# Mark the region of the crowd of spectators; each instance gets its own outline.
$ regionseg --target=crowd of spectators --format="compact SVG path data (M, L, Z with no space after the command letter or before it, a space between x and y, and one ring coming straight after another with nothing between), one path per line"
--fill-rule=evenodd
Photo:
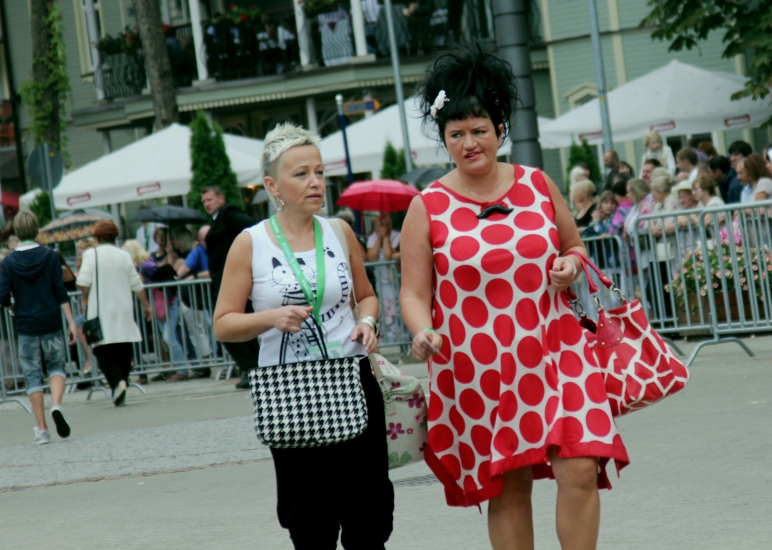
M589 181L589 171L582 165L571 168L569 196L573 209L575 222L583 238L601 237L607 235L619 237L629 253L634 274L643 269L649 287L653 279L671 280L678 268L674 260L688 255L699 241L699 223L709 228L715 221L710 213L701 214L702 210L727 204L748 203L772 198L772 145L761 154L753 153L750 145L742 141L733 142L728 149L728 157L719 155L711 142L692 142L674 154L658 133L652 132L645 137L646 148L638 173L613 150L604 152L606 173L601 182ZM665 309L655 314L672 314L670 301L653 300L653 290L645 288L650 307ZM590 254L605 267L612 267L606 253L590 246ZM671 213L675 215L651 220L639 220L642 216ZM606 244L606 248L615 247L613 251L618 256L618 245ZM719 223L724 223L727 216L719 214ZM635 244L642 257L636 259ZM657 271L660 277L650 276Z

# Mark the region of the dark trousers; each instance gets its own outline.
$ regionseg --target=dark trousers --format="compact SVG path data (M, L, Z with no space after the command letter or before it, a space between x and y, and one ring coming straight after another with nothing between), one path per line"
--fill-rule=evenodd
M295 550L331 550L337 548L338 533L342 529L341 542L344 550L383 550L392 530L392 519L394 504L394 492L389 476L383 398L377 382L371 372L368 359L361 361L361 376L368 408L368 426L363 434L347 442L323 447L302 449L272 449L277 481L278 504L277 508L280 525L289 531Z
M94 354L97 358L99 368L104 375L111 389L115 389L119 382L122 380L128 383L128 378L131 368L131 364L133 356L133 348L132 343L128 342L106 344L98 346L93 349Z
M257 338L246 342L234 342L222 343L225 348L234 360L243 374L249 369L257 366L259 347Z

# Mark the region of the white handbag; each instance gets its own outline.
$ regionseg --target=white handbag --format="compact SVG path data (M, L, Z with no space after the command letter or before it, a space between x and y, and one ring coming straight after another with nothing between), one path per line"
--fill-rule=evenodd
M423 460L428 437L427 426L427 405L423 389L419 380L400 371L384 357L376 352L369 356L373 373L380 385L384 400L386 416L386 432L388 447L389 470Z
M428 412L424 391L418 379L403 373L384 357L376 352L369 355L372 371L381 388L384 401L386 417L386 434L388 446L389 470L423 460L428 438L427 416ZM328 219L348 259L349 255L348 244L339 219Z

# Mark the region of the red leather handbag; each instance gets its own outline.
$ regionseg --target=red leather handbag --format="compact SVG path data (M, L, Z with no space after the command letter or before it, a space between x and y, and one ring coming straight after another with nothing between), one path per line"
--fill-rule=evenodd
M580 324L591 333L588 337L590 348L603 374L607 393L613 415L618 416L649 406L683 389L689 380L690 373L650 325L639 300L628 302L610 279L586 257L574 252L567 253L581 259L591 293L595 298L598 309L598 323L586 317L582 308L575 307L578 302L576 295L569 289L564 292L580 318ZM619 296L623 304L615 309L605 310L597 298L598 288L591 276L591 271L595 271L603 285Z

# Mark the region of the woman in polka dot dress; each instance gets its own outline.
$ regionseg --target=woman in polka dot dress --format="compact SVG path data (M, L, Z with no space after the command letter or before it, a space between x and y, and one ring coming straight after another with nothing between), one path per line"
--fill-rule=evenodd
M601 374L588 347L589 334L580 327L562 293L579 274L579 259L565 254L571 251L587 254L565 203L553 181L538 169L496 162L497 151L508 132L516 94L510 66L491 55L461 50L441 56L429 71L421 94L426 125L434 125L457 168L429 187L412 202L402 229L403 279L401 302L405 322L414 335L413 355L420 360L430 360L429 444L425 459L444 486L449 506L473 506L489 499L488 522L493 549L533 549L531 497L532 479L555 478L558 484L557 531L563 549L595 549L601 512L598 488L610 488L605 465L613 457L618 469L630 462L610 410Z

